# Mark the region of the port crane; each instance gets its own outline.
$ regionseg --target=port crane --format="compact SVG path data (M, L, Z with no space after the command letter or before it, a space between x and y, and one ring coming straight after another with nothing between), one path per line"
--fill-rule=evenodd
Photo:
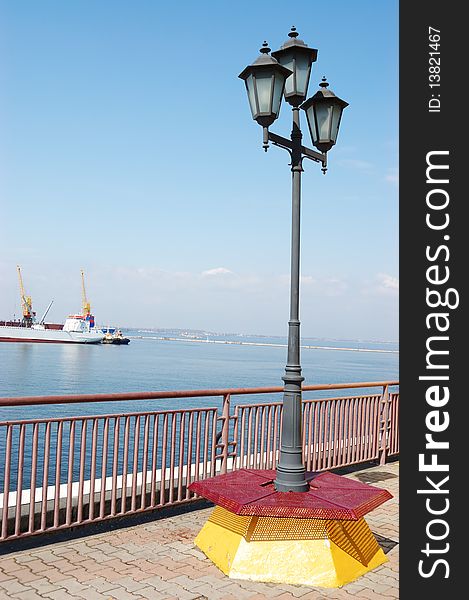
M25 292L22 278L21 269L19 265L17 265L17 269L19 282L21 302L22 307L23 321L25 325L30 327L32 325L36 313L32 309L32 300L30 296L26 296Z
M83 317L89 317L91 314L91 310L90 303L87 298L85 284L84 274L84 270L82 268L81 271L82 293L82 311Z

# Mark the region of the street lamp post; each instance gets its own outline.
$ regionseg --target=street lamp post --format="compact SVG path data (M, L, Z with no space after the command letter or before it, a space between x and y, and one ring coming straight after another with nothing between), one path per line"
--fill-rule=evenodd
M287 362L283 378L284 384L283 409L279 458L277 470L242 468L190 483L189 490L215 503L216 508L195 539L198 547L229 577L263 581L331 587L342 586L386 561L386 557L363 518L364 514L392 497L387 491L331 473L306 473L303 462L302 409L302 377L300 361L300 325L299 316L301 177L304 159L308 158L319 164L325 174L327 167L327 153L336 143L342 113L347 104L328 89L328 83L323 78L318 91L305 102L312 63L316 60L317 50L309 48L292 28L287 42L272 55L265 41L256 61L244 69L239 76L244 80L253 119L263 128L263 148L267 151L270 143L289 151L292 176L292 220L290 310ZM292 106L293 123L290 139L268 131L279 115L282 97ZM300 121L300 109L304 110L315 151L303 145ZM296 552L291 552L293 539Z
M301 203L301 178L303 158L307 158L321 164L324 174L327 168L327 153L336 142L342 111L348 104L339 98L329 89L325 79L321 82L319 91L311 98L305 102L312 64L316 61L317 50L308 47L299 37L293 26L288 40L280 49L269 56L270 50L265 41L259 58L239 75L245 82L253 118L263 127L263 147L266 152L270 142L288 151L291 158L292 184L292 217L290 307L287 362L283 378L284 384L283 411L279 459L276 474L275 487L278 492L305 492L309 490L302 454L302 383L304 379L301 373L300 356L299 288L300 278L300 225ZM292 108L293 123L290 140L269 131L269 127L279 115L282 93ZM313 144L320 152L312 150L302 145L302 134L300 124L300 108L305 111Z

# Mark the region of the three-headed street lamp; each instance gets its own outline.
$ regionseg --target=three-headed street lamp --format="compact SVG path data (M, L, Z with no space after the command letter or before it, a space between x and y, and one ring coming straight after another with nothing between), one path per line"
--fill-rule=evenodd
M299 289L300 269L300 214L302 161L305 157L321 164L324 174L327 169L327 153L336 143L343 109L349 105L331 91L325 78L321 81L319 90L309 99L305 101L313 62L317 59L317 50L308 47L298 36L296 28L292 27L288 40L279 50L272 52L265 41L255 62L244 69L239 77L245 81L248 98L253 118L263 129L263 148L267 151L269 142L288 151L291 158L292 184L292 235L291 258L290 312L287 362L283 378L284 384L283 411L279 458L275 483L276 490L282 492L292 491L305 492L309 490L302 455L302 428L301 385L305 377L301 376L300 355ZM282 97L292 106L293 124L290 139L271 133L269 128L279 116ZM300 109L304 110L313 144L319 153L302 145L302 134L300 126Z
M292 181L292 226L290 312L287 362L285 370L279 458L276 473L272 470L241 468L227 473L225 468L220 475L192 482L188 490L215 503L217 507L194 540L198 547L229 577L261 581L339 587L383 563L387 559L362 516L392 497L387 491L359 482L352 482L332 473L305 473L302 454L302 381L300 358L299 284L300 274L300 189L303 158L308 158L320 164L325 173L327 166L326 155L336 142L342 113L347 104L329 90L324 78L316 94L306 100L312 64L318 53L299 39L294 27L287 42L277 51L272 53L265 42L257 60L240 74L246 85L252 116L263 129L263 146L266 151L270 142L288 151L291 159ZM269 128L278 117L283 96L292 107L293 128L289 139L270 132ZM318 151L303 146L300 125L300 108L305 112L313 144ZM293 540L297 551L294 556L290 551Z

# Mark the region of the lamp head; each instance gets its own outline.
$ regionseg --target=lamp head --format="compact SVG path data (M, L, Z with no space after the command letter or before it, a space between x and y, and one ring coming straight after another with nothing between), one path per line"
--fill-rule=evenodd
M266 41L264 42L258 58L241 72L239 76L245 83L252 115L259 125L263 127L269 127L278 117L286 78L291 74L290 70L279 64L277 60L270 55L270 49Z
M348 103L336 96L328 87L329 85L324 76L320 84L320 88L315 95L302 104L301 108L305 111L313 145L322 152L327 152L335 145L337 138L343 110L348 106Z
M287 78L284 92L286 101L296 108L306 99L312 64L317 58L317 50L307 46L304 41L298 38L298 33L293 25L288 35L290 39L285 42L280 49L271 54L283 66L291 70L291 75Z

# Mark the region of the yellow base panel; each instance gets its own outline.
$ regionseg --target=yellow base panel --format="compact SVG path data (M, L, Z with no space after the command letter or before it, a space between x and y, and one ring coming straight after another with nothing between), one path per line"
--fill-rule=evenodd
M316 519L293 519L265 517L246 517L233 514L220 507L216 507L213 513L196 538L195 543L229 578L268 582L296 584L324 587L339 587L354 580L383 563L387 560L364 519L357 521L331 521Z

